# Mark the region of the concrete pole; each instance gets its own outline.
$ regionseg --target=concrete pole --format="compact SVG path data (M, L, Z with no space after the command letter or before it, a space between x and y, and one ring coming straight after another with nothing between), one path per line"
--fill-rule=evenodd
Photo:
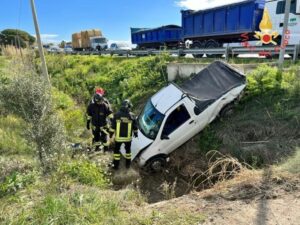
M47 67L46 62L42 45L41 40L39 28L37 18L35 6L34 0L30 0L31 6L33 17L34 23L36 34L38 46L39 52L41 59L42 65L42 69L43 75L47 82L48 82L49 85L50 83Z
M291 4L291 0L286 0L285 7L285 11L283 27L281 39L281 44L279 60L278 65L281 69L283 66L284 57L285 53L285 49L286 47L284 41L285 43L285 38L284 38L286 34L288 28L289 16Z

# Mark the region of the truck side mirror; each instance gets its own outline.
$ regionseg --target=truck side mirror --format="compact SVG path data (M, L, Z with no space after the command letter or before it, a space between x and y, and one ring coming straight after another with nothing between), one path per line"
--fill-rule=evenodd
M168 135L162 135L161 138L163 140L169 140L170 139Z

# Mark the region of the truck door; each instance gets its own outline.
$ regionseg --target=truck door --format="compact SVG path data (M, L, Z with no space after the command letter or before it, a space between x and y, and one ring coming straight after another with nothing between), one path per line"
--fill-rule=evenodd
M300 33L299 29L300 21L300 15L298 11L299 10L300 10L299 6L300 2L299 0L292 0L291 3L288 28L291 34L289 38L289 45L298 44L299 44L300 38ZM284 0L281 0L277 1L272 1L267 3L266 6L269 11L273 25L273 30L278 32L281 36L282 32L284 19L285 7L286 1Z
M195 121L192 114L188 111L188 107L182 102L174 108L166 117L164 121L160 135L160 139L159 150L160 151L165 154L168 154L180 146L193 136L193 128L195 125Z

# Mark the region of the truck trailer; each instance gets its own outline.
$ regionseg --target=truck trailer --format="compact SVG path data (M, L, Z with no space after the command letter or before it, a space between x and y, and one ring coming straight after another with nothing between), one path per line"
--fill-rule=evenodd
M167 25L161 27L150 29L152 28L131 28L131 35L132 43L137 45L137 48L142 49L150 49L148 48L158 49L162 46L165 46L169 48L175 47L176 48L182 37L182 29L180 26L174 25Z
M100 30L96 29L91 29L93 30L87 30L72 34L72 46L73 50L77 51L90 50L98 50L98 51L107 49L108 47L108 42L106 38L102 36L102 32Z
M285 6L285 1L279 0L250 0L210 9L195 11L189 10L181 11L182 15L182 19L183 39L193 41L192 48L215 48L223 46L224 43L241 42L244 40L243 34L247 34L250 41L258 39L257 32L261 32L268 33L270 36L274 31L277 35L273 43L280 44L283 25ZM289 45L299 44L300 38L300 0L292 0L290 11L290 20L288 26L290 36ZM269 21L262 21L262 19L267 20Z
M175 42L179 48L179 43L192 43L189 47L194 49L201 48L216 48L221 47L226 43L239 43L243 42L247 33L248 41L255 40L260 41L259 38L268 36L273 45L280 45L284 17L285 5L285 0L246 0L240 2L196 11L192 10L181 10L182 23L180 27L176 27L178 35L173 37L171 41L165 36L161 36L159 41L153 37L153 32L161 28L143 29L139 31L131 30L132 43L149 48L157 48L158 44L174 47ZM292 0L291 4L288 27L289 36L288 45L300 44L300 0ZM261 26L262 22L269 26ZM261 21L266 19L269 21ZM203 55L195 55L195 57ZM264 42L259 44L265 44Z

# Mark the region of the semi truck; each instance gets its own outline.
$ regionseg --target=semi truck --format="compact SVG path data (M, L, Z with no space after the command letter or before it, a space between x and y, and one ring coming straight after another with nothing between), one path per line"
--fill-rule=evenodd
M97 29L93 29L91 30L87 30L72 34L72 46L73 50L77 51L90 50L98 50L96 51L104 50L108 48L108 40L104 37L103 36L101 31Z
M280 44L281 37L283 26L285 7L285 0L246 0L240 2L197 11L191 10L182 10L181 13L182 22L181 27L177 27L178 39L172 39L171 43L178 43L177 48L181 42L190 43L189 47L194 49L201 48L214 48L221 47L226 43L239 43L243 42L244 38L243 34L247 34L249 39L247 41L255 40L259 41L258 38L265 38L275 42L271 44ZM150 48L157 48L158 45L170 46L170 41L166 36L159 39L153 38L153 33L157 28L152 29L131 29L131 35L132 43L141 46L146 46ZM289 33L289 45L300 44L300 0L292 0L291 4L288 27ZM195 55L196 57L203 55Z

